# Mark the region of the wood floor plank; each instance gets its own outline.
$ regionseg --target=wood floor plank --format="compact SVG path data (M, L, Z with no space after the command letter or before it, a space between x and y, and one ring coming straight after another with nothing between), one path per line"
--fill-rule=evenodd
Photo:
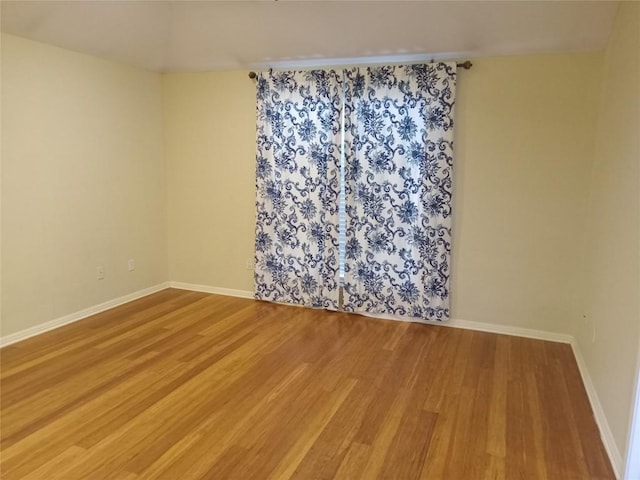
M357 442L351 443L347 452L344 458L340 464L337 470L334 478L344 480L352 480L361 479L371 453L371 447Z
M179 290L167 289L0 350L0 475L4 480L157 479L399 479L459 480L478 479L614 479L572 351L568 345L429 325L411 324Z
M362 381L358 381L338 410L313 444L294 473L293 478L303 479L307 478L322 479L330 479L334 477L343 459L347 454L357 432L372 394L375 387Z
M269 479L276 480L282 478L291 478L302 460L345 400L358 381L354 379L350 379L331 393L330 398L326 401L314 412L307 412L312 414L305 418L304 423L306 424L302 435L297 436L295 442L286 450L286 454L282 457L274 470L270 472ZM265 462L262 461L257 472L260 472Z
M438 419L438 413L427 412L416 406L409 405L404 412L392 443L389 448L381 474L381 478L398 478L415 479L419 477L424 466L435 426ZM413 439L410 443L406 439Z
M86 450L76 446L72 446L65 450L59 455L55 457L50 461L44 464L40 467L32 471L23 478L30 480L39 480L47 478L47 479L55 477L60 469L71 463L75 462L85 454Z
M493 357L493 376L491 384L491 396L489 404L489 413L487 425L487 429L486 450L493 458L491 470L494 471L499 458L504 462L506 454L506 433L507 415L506 403L507 395L507 367L509 340L506 336L501 335L496 337L495 354Z

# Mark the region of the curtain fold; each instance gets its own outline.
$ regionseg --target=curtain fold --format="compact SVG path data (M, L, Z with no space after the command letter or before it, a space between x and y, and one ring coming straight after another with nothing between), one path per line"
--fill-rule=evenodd
M434 63L425 65L389 66L350 69L345 71L345 146L346 238L344 266L344 311L379 313L433 320L444 320L449 318L449 296L453 146L453 110L455 95L456 63Z
M258 75L256 95L257 99L256 228L255 257L255 298L265 300L338 310L339 259L338 254L338 202L340 187L342 76L333 70L312 70L314 71L265 72Z

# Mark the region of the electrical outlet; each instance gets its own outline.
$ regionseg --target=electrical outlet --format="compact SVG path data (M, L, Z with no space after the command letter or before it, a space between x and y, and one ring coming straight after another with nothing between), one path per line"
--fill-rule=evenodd
M254 262L254 258L247 258L246 263L246 269L249 270L254 270L255 263Z
M133 259L129 259L128 262L128 271L134 271L135 269L135 260Z
M105 273L104 268L103 266L100 266L96 267L97 280L103 280L105 277Z

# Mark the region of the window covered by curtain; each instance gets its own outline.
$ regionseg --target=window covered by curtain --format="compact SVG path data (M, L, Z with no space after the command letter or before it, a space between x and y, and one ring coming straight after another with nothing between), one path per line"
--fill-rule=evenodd
M257 191L255 297L259 299L330 309L338 309L338 202L340 187L341 121L342 95L341 75L332 70L313 70L315 71L267 72L259 74L257 80L257 152L256 183Z
M346 235L344 277L344 309L348 311L380 313L434 320L449 318L449 279L450 273L453 117L456 71L456 63L435 63L423 65L391 66L349 69L345 73L345 147Z

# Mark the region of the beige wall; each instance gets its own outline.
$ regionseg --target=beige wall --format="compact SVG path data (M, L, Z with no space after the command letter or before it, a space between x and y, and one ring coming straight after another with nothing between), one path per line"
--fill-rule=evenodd
M597 54L548 55L476 59L471 71L461 71L457 106L453 275L453 316L457 318L568 333L577 312L575 288L582 224L591 159L596 107L594 102L602 56ZM170 74L164 76L165 138L168 172L169 254L170 279L177 281L243 290L253 290L252 272L245 269L247 259L253 257L255 124L254 84L244 71L197 74Z
M3 45L3 117L3 156L5 160L3 204L3 291L4 335L167 279L232 289L253 290L252 272L245 267L253 255L254 205L254 85L244 71L163 75L164 147L167 160L167 199L165 211L163 184L164 176L158 75L5 35ZM456 141L456 182L453 266L453 317L565 333L579 314L575 291L580 232L591 152L600 54L570 54L476 59L473 70L460 72ZM107 279L95 281L95 267L104 263ZM127 258L136 258L136 272L126 272ZM166 214L168 249L162 226ZM36 291L42 300L32 301Z
M2 34L2 148L2 336L7 335L167 280L165 202L165 174L162 138L162 100L160 75L8 35ZM97 265L105 266L105 280L98 281L95 274ZM127 272L128 258L136 259L136 271Z
M246 268L247 261L253 258L255 198L255 86L244 71L210 73L170 74L164 76L165 140L168 186L169 277L174 281L243 290L253 290L253 273Z
M637 377L638 345L640 336L640 3L622 2L615 21L613 31L605 54L595 150L595 158L590 183L591 193L586 224L587 252L582 273L586 277L583 303L587 318L577 323L575 334L620 453L625 455L632 405L633 389Z
M456 111L456 144L454 189L453 271L452 275L453 317L463 319L568 333L572 319L579 315L576 298L578 289L576 271L581 258L579 249L592 153L596 108L594 100L597 92L601 54L567 54L483 59L475 61L472 70L460 74Z

